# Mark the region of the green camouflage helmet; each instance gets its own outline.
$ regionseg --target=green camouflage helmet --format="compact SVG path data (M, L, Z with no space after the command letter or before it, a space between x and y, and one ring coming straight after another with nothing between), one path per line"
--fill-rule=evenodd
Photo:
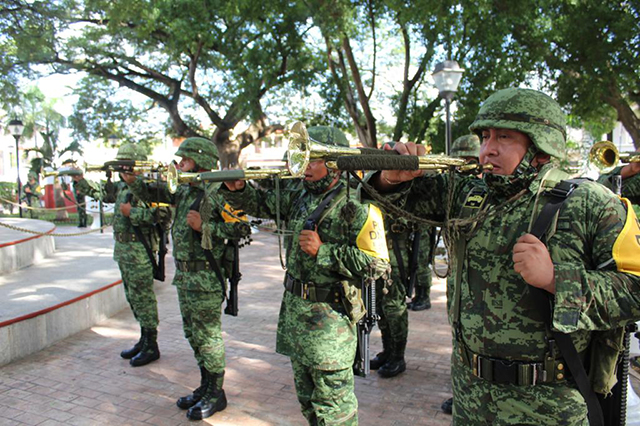
M344 133L340 130L334 127L328 126L312 126L307 129L310 138L316 141L324 144L345 147L349 147L349 143Z
M538 150L558 158L563 158L565 154L566 138L566 117L557 102L542 92L530 89L510 88L497 91L486 99L482 105L474 121L469 128L471 132L481 136L482 129L497 128L516 130L526 134Z
M138 147L134 144L130 143L126 143L121 146L118 150L116 157L117 160L132 160L143 161L147 158L145 153Z
M217 167L218 160L219 158L217 149L211 140L200 137L189 137L183 141L175 155L181 157L185 157L193 159L199 168L207 170L211 170Z
M478 159L480 150L480 140L478 136L474 134L465 135L458 138L453 142L451 150L451 155L455 157L474 157Z

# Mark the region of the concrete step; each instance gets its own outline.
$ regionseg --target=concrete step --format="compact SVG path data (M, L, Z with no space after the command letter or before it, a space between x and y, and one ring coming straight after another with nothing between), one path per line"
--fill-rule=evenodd
M0 366L35 352L108 318L127 306L116 262L112 260L113 246L112 234L108 232L103 234L98 233L72 237L55 237L56 251L29 266L0 276ZM56 231L60 233L71 233L71 231Z
M14 218L1 218L0 223L6 226L0 226L0 275L4 275L39 262L40 261L50 255L55 251L55 242L53 237L49 235L34 234L11 228L21 228L40 233L52 234L55 230L56 226L50 222L32 219Z

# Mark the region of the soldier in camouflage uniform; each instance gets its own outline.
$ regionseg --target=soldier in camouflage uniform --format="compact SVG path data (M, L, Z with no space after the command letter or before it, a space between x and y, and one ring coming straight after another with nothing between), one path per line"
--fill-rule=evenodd
M29 214L31 218L37 217L37 210L34 210L41 207L40 202L41 192L41 188L38 181L38 174L31 170L28 174L28 182L22 188L23 195L23 199L27 201L28 206L33 207L29 210Z
M85 197L74 183L73 189L74 191L74 196L76 201L76 205L78 217L78 227L83 228L87 227L87 215L86 208Z
M170 193L165 183L160 188L145 184L143 180L127 175L126 180L132 192L141 199L148 201L154 200L175 205L175 218L172 228L173 251L176 267L176 272L173 282L177 289L184 333L192 348L201 373L200 386L189 395L179 398L176 403L179 408L187 410L187 418L195 420L206 418L226 408L227 400L223 387L225 368L225 350L221 332L221 307L226 291L226 273L222 266L225 248L225 239L243 237L251 233L247 222L225 223L222 214L224 203L217 191L220 184L194 183L180 185L174 195ZM218 162L218 151L211 141L198 137L191 137L183 141L175 155L182 158L177 168L184 172L201 172L215 169ZM205 249L210 251L214 264L208 262Z
M397 376L406 370L406 364L404 356L407 343L408 331L408 313L406 300L407 294L407 283L410 278L411 238L414 231L405 219L394 219L385 214L385 225L387 245L390 259L391 271L391 280L381 278L376 281L376 311L379 316L378 326L381 332L383 351L377 354L370 362L370 368L377 371L380 376L386 378Z
M634 162L621 166L617 166L605 173L602 173L597 181L616 193L620 188L621 190L621 196L630 200L636 213L636 216L640 217L640 162ZM631 364L637 372L640 370L640 357L635 357L631 360ZM616 179L619 175L621 182L621 188L617 187ZM640 334L636 332L636 338L640 338Z
M121 274L126 298L136 319L141 326L141 338L131 349L121 351L121 357L128 360L133 367L142 366L159 359L160 354L157 342L157 330L159 322L156 296L153 289L154 281L152 263L142 242L138 240L133 227L137 226L154 252L158 251L159 237L155 225L166 212L159 208L153 208L132 195L124 181L113 184L109 182L103 186L86 180L83 176L73 176L75 190L83 197L87 196L114 204L113 233L115 241L114 252L114 259L118 264ZM116 160L146 160L146 155L139 148L132 144L125 144L120 147L116 156Z
M365 277L378 278L386 269L388 264L381 213L376 207L363 204L347 197L345 183L338 172L328 170L322 161L312 161L306 169L303 185L283 191L279 196L273 191L259 191L241 181L224 183L231 190L222 192L231 205L257 217L274 218L279 199L279 210L292 234L287 251L285 287L278 323L276 351L291 358L296 389L302 412L310 425L357 425L357 401L354 391L353 367L357 340L355 323L364 314L357 290ZM312 139L328 144L346 144L346 138L342 132L332 127L317 126L307 129ZM331 195L338 191L316 223L305 226L305 222L323 200Z
M405 183L419 176L421 172L382 171L371 179L379 190L390 193L389 197L407 194L427 201L417 213L441 221L446 217L448 186L452 183L454 200L450 218L469 218L467 225L448 222L452 256L452 280L448 290L449 318L453 330L452 377L454 395L453 422L460 425L587 425L587 407L549 331L549 326L559 332L569 334L578 352L584 351L598 332L618 328L640 319L640 263L639 249L640 231L633 210L602 186L593 182L581 183L567 199L555 224L541 241L529 233L532 220L546 202L544 192L569 176L550 164L550 157L563 157L565 149L565 116L557 103L543 93L528 89L505 89L495 93L485 101L470 129L481 137L480 162L493 165L493 171L483 175L483 179L466 178L458 174L427 176ZM553 301L551 320L547 319L535 298L533 287L546 291ZM419 146L409 143L396 145L393 149L402 154L423 154Z
M606 173L601 174L598 181L610 189L616 191L614 180L614 176L620 176L622 180L622 190L621 195L630 200L633 205L637 215L640 215L640 162L633 162L622 166L618 166Z
M467 163L479 163L480 147L480 140L478 136L474 134L465 135L458 138L452 143L451 155L454 157L464 158ZM441 405L442 411L450 415L452 412L453 398L450 398ZM451 281L451 277L449 277L449 281Z
M407 306L414 311L419 311L431 309L430 290L432 283L432 278L431 263L435 242L435 229L432 227L424 227L419 230L420 232L419 250L417 259L417 263L414 267L418 268L416 272L417 276L415 284L415 293L411 301ZM417 235L414 231L413 238ZM410 252L407 256L411 256Z

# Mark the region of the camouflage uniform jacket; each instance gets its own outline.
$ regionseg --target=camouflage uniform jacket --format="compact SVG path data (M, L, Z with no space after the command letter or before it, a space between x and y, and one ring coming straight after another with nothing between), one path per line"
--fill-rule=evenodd
M301 186L295 189L282 191L279 198L273 190L261 191L247 185L243 191L230 192L224 188L221 192L231 205L255 217L276 218L276 202L279 200L280 213L287 224L287 230L291 232L286 255L287 272L294 278L306 282L312 282L319 287L334 288L344 282L359 286L363 278L370 274L376 279L386 270L388 263L384 260L366 253L358 248L356 240L369 214L369 206L347 198L345 188L334 198L325 216L319 222L317 231L323 243L315 258L302 251L299 244L299 235L307 218L311 215L327 194L315 195L308 192ZM351 368L354 360L356 345L355 327L340 304L308 301L285 291L281 307L277 335L276 351L297 360L304 365L327 371ZM345 218L342 212L348 202L354 207L351 218Z
M191 207L205 187L204 183L197 186L185 184L179 186L175 194L170 193L166 184L157 187L153 185L148 185L139 177L134 183L130 185L130 190L139 198L148 201L156 201L175 205L175 217L171 229L171 233L173 245L173 258L178 261L206 261L206 256L199 237L187 223L186 217ZM225 238L239 238L243 235L238 234L239 226L235 223L225 223L221 215L224 202L216 192L219 183L207 185L207 195L213 208L210 221L202 226L210 226L213 242L212 254L223 272L222 260L225 250ZM212 286L220 286L219 282L207 282L199 280L186 280L187 290L200 291L212 291Z
M455 286L460 286L459 322L462 342L474 353L508 360L535 361L543 360L548 348L545 342L546 329L541 310L536 307L527 283L514 271L512 257L513 247L519 237L528 232L535 208L537 212L545 204L543 195L538 206L533 206L543 177L553 167L547 164L529 185L525 195L497 210L505 200L490 197L484 206L494 212L463 236L467 242L461 265L462 271L457 270L458 262L454 259L452 276L461 278L449 281L448 298L453 298ZM618 271L611 251L625 223L627 212L623 204L601 185L593 182L584 182L576 189L561 210L555 232L546 242L555 266L556 291L552 322L553 329L570 334L578 351L583 351L590 342L591 331L613 329L640 319L640 276ZM407 190L410 197L424 200L417 212L432 219L444 220L449 176L442 175L414 180ZM484 181L474 178L456 176L452 218L459 217L465 199L472 187L485 186ZM449 310L450 323L456 321Z
M22 198L27 201L28 205L32 207L38 207L39 205L40 196L42 195L41 190L39 183L34 183L28 182L23 186L22 193ZM26 188L28 188L29 192L26 191Z
M640 218L640 173L634 176L623 180L622 183L622 196L629 199L634 206L636 213ZM597 181L614 191L614 185L611 178L615 175L619 175L623 166L620 166L605 174L602 174Z
M125 182L121 181L114 184L115 188L115 199L112 191L107 194L99 184L84 179L75 183L74 188L80 194L109 203L114 203L113 231L115 240L117 234L121 233L128 234L134 234L133 226L138 226L150 245L153 251L157 251L159 242L155 225L158 212L156 208L152 208L134 196L131 201L132 206L129 217L125 217L120 210L120 204L125 203L130 192ZM118 262L137 263L141 262L150 263L148 255L142 243L138 242L120 242L116 240L114 250L114 260Z

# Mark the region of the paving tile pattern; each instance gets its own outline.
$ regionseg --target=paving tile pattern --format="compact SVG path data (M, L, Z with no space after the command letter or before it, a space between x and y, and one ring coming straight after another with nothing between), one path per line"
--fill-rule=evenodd
M167 282L156 284L161 323L159 329L160 360L147 366L135 368L119 357L120 350L131 346L139 336L138 326L128 309L102 323L68 338L33 355L0 368L0 425L77 425L81 426L104 425L194 425L175 404L177 398L191 392L199 383L199 373L190 348L183 335L175 288L169 284L173 275L172 259L167 257ZM296 399L289 359L275 353L275 334L282 289L282 278L276 237L267 233L254 234L252 244L241 250L240 312L238 317L223 316L223 336L226 344L227 366L224 386L229 403L227 409L202 422L214 425L286 426L306 424ZM410 312L410 335L406 354L407 372L395 378L383 379L374 373L366 378L356 378L360 425L371 426L448 425L451 418L440 411L440 404L451 395L449 360L451 352L450 332L445 313L445 285L443 280L434 279L431 311ZM377 329L372 335L371 355L381 350L380 334Z

